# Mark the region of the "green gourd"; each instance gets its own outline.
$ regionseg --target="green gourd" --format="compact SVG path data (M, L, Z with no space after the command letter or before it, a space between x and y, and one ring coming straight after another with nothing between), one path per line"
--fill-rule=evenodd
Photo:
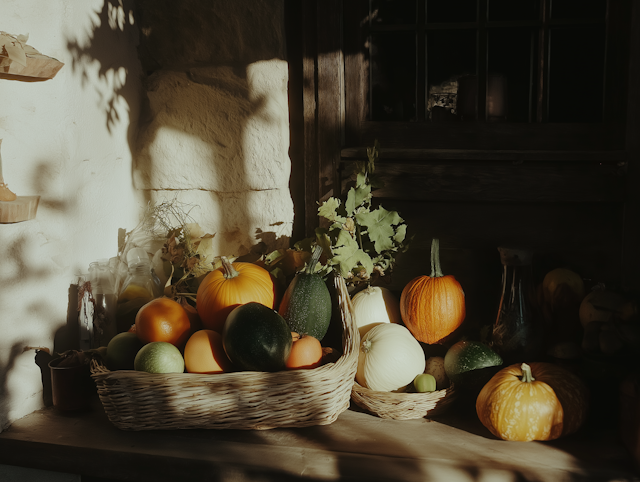
M286 321L292 331L304 335L311 335L319 340L323 339L329 327L332 313L332 301L330 293L323 278L318 274L313 272L322 252L322 247L316 244L311 259L303 271L299 272L290 283L282 298L279 308L279 313Z
M447 350L444 359L444 367L446 374L451 381L456 384L475 384L491 376L498 371L503 363L502 359L498 354L485 344L477 341L465 340L461 340L456 343Z

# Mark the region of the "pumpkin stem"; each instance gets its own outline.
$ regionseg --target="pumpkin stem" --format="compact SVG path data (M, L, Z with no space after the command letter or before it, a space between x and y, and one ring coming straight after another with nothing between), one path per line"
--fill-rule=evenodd
M221 261L225 279L229 279L237 277L240 273L234 268L232 264L225 256L221 256Z
M370 351L372 344L370 340L364 340L362 343L362 349L364 353L368 353Z
M312 253L311 259L307 265L305 271L306 274L313 274L313 273L321 255L323 251L322 245L316 244Z
M521 368L523 375L521 379L522 382L527 383L533 382L535 379L532 375L531 369L529 365L525 363L521 364Z
M431 273L430 278L438 277L442 277L443 275L441 268L440 262L439 249L439 239L433 237L431 248Z

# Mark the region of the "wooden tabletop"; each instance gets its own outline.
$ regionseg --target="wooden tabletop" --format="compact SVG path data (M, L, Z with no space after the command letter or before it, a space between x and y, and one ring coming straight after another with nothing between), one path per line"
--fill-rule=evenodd
M539 481L639 481L640 477L631 458L619 439L617 429L610 424L593 424L583 427L579 433L552 442L509 442L496 440L471 413L454 411L435 420L422 419L407 421L384 420L355 408L347 410L331 425L302 428L284 428L262 431L220 430L122 431L110 423L97 398L90 411L69 416L48 408L29 414L0 434L0 463L119 480L152 481L219 480L344 480L445 481L449 482L534 480Z

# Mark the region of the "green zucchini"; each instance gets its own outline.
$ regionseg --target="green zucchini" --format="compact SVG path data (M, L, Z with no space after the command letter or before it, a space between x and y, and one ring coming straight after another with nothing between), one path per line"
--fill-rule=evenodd
M322 341L329 327L332 313L332 299L326 283L320 275L313 272L322 252L322 246L316 245L310 261L302 272L298 273L290 283L282 298L279 308L279 313L286 321L291 331L304 335L310 335Z

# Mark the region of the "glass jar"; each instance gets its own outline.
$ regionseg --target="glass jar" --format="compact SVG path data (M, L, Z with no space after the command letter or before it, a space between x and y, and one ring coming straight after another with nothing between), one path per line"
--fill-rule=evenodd
M152 269L149 257L145 249L141 248L131 248L127 254L127 273L118 296L117 323L119 332L128 331L131 326L135 323L135 317L138 311L144 304L161 295L159 281Z
M535 361L543 352L543 320L536 300L532 270L532 252L525 249L517 249L500 247L499 250L503 267L502 284L502 291L497 316L492 333L492 347L502 358L506 365L514 363Z
M117 308L116 304L117 298L115 291L115 279L114 274L110 268L108 260L99 260L91 263L89 267L89 279L91 286L91 293L93 300L93 323L91 341L92 348L107 346L109 342L117 333L116 312Z

